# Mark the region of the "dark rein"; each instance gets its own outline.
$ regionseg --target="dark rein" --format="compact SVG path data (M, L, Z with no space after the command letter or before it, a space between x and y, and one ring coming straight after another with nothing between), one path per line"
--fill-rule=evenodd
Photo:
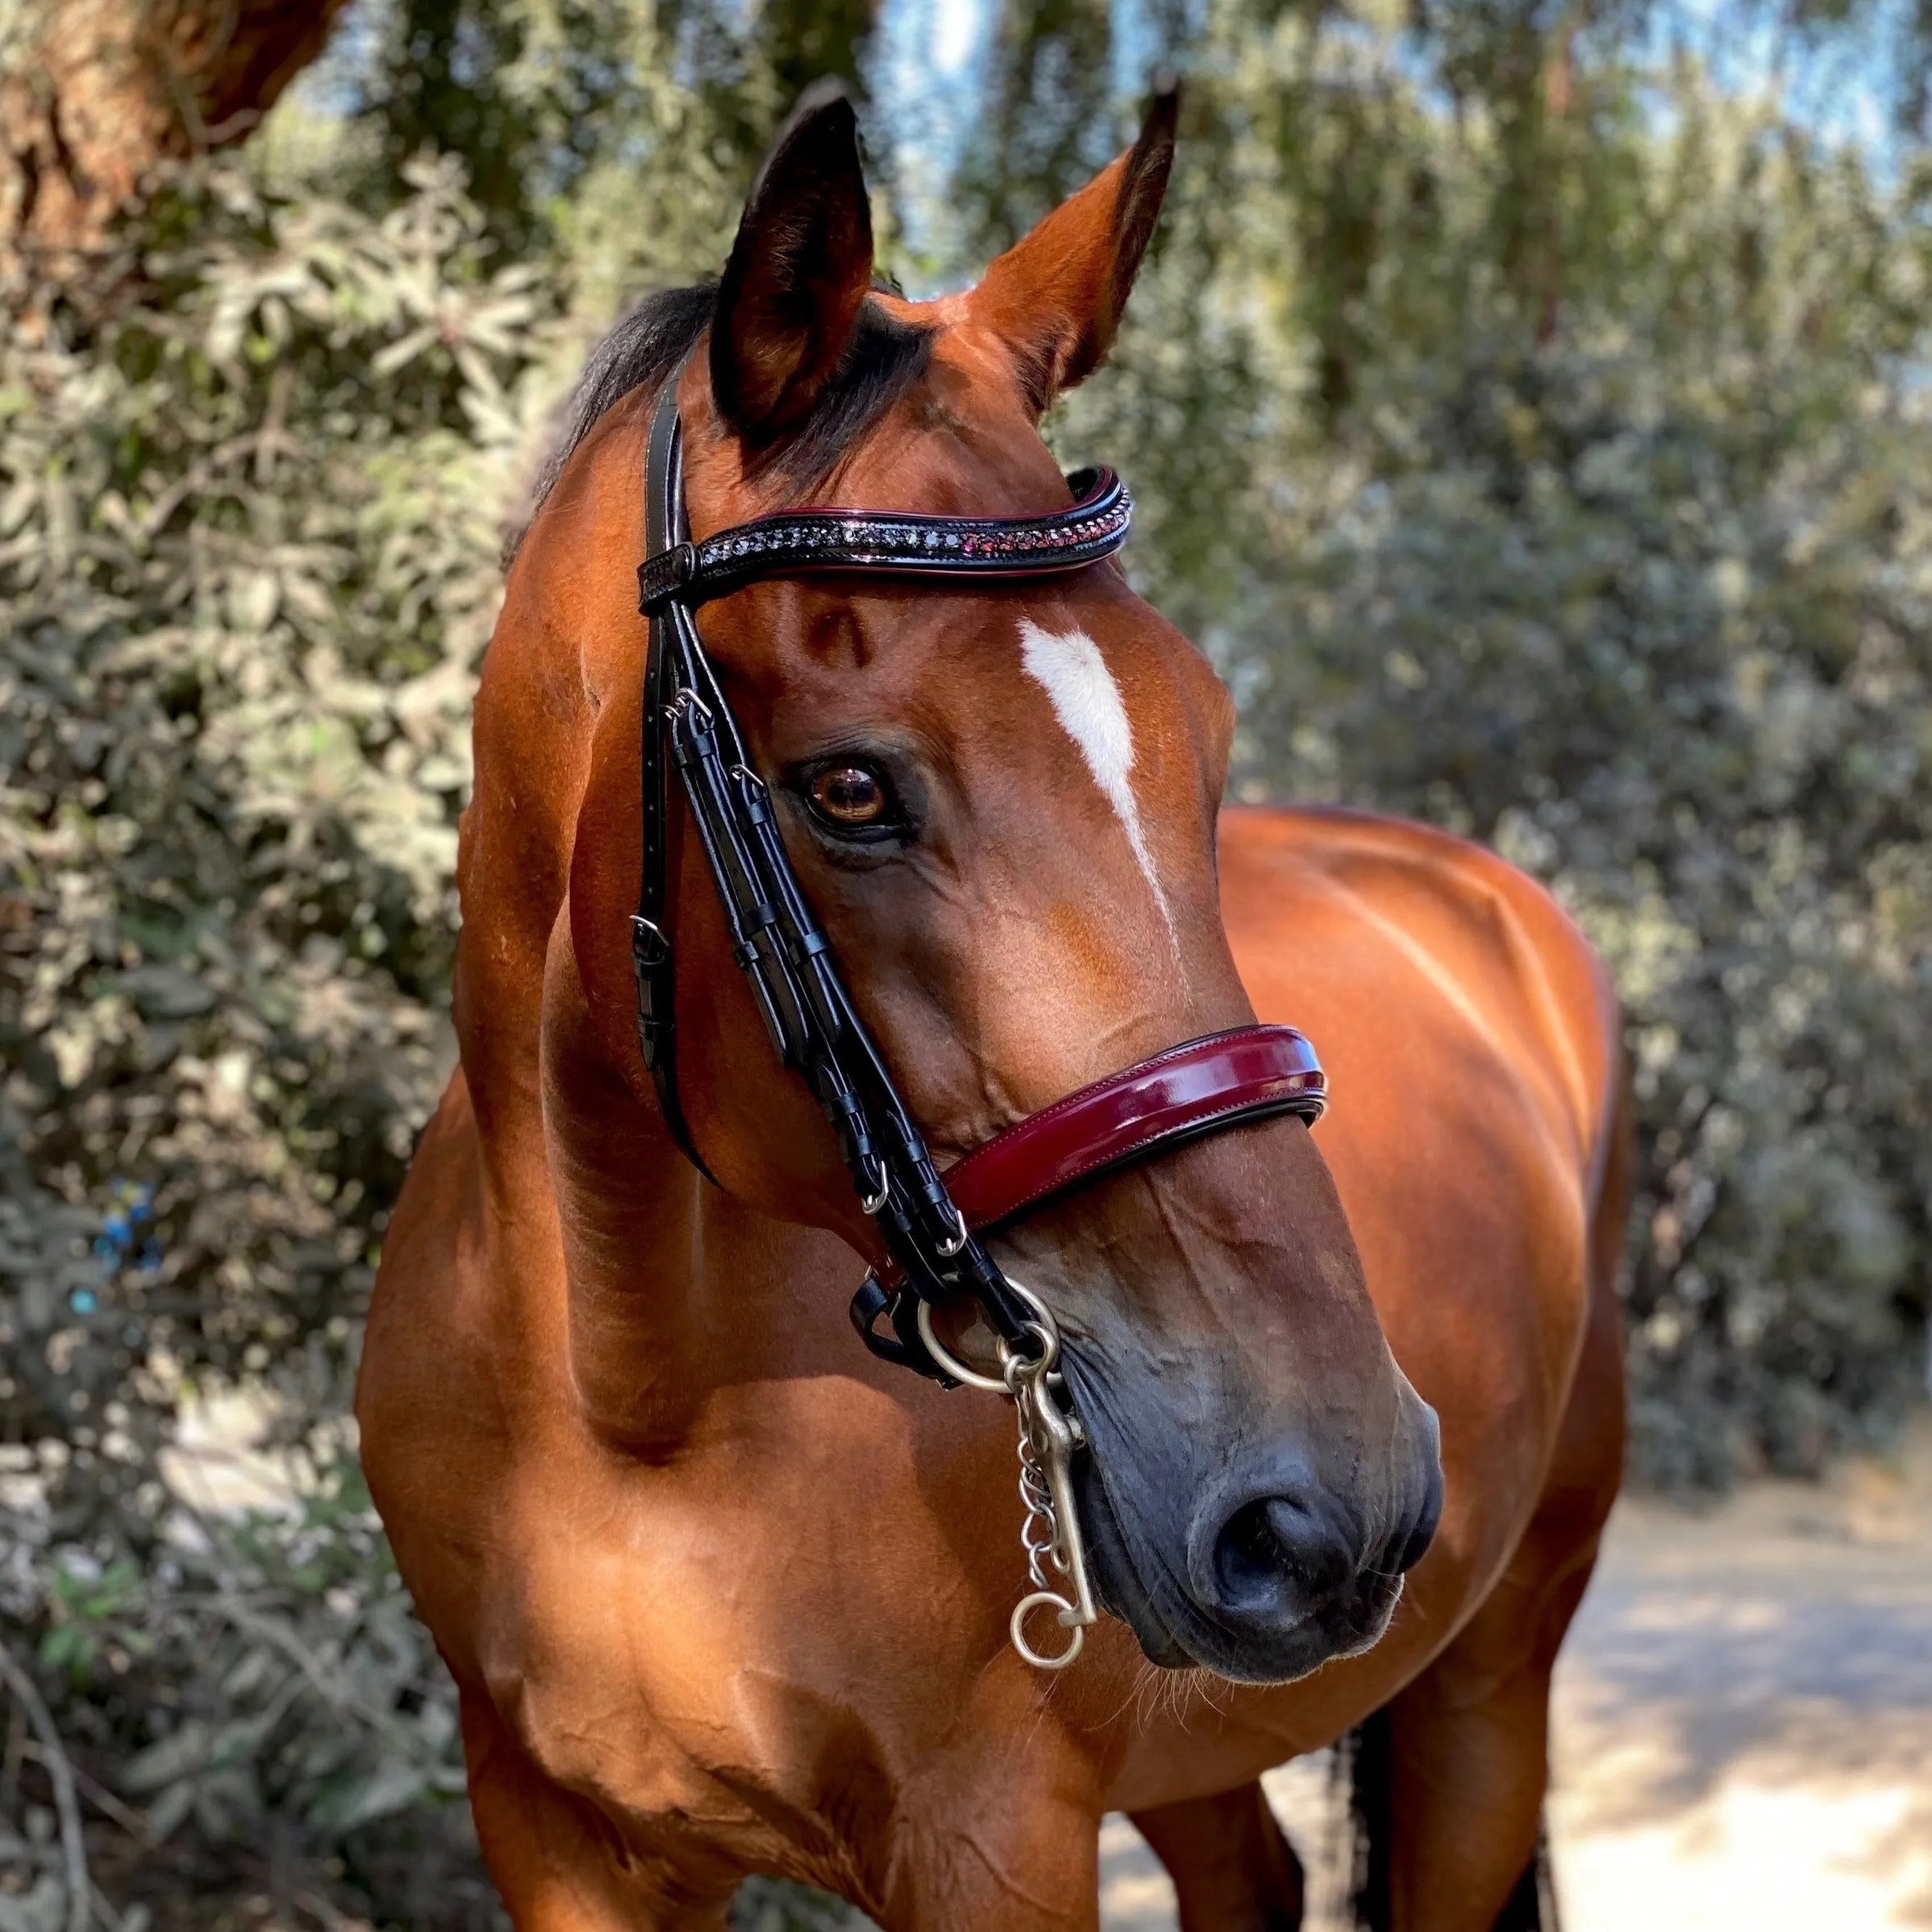
M1112 471L1090 468L1068 476L1071 508L1028 519L978 519L818 509L770 515L693 542L688 529L677 393L682 365L666 380L652 420L646 478L646 559L639 568L640 608L650 621L643 723L643 862L639 908L632 922L640 1046L672 1138L701 1172L711 1178L688 1130L676 1084L674 962L667 914L668 741L743 968L780 1060L806 1078L833 1129L860 1202L877 1230L879 1252L850 1306L854 1327L873 1354L951 1385L957 1378L935 1358L920 1309L970 1295L1014 1357L1037 1358L1046 1342L1034 1298L1010 1282L979 1238L982 1232L1121 1164L1240 1124L1290 1112L1312 1124L1327 1103L1324 1076L1306 1038L1290 1027L1250 1025L1178 1045L1082 1090L1005 1130L941 1174L853 1000L788 858L765 781L756 772L695 625L700 605L758 580L828 570L920 579L1012 580L1079 571L1117 553L1131 523L1131 498Z

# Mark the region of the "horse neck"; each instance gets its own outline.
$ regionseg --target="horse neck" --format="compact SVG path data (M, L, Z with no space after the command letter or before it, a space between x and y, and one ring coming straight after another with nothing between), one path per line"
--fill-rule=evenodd
M572 875L597 766L635 760L640 628L622 570L578 575L576 560L626 555L637 543L636 518L607 510L615 490L580 490L538 520L517 561L484 666L474 712L475 785L464 823L458 872L464 921L458 945L454 1020L478 1137L488 1238L508 1246L513 1280L534 1334L567 1337L573 1394L593 1427L634 1436L653 1414L654 1393L674 1381L693 1385L688 1328L694 1298L690 1258L706 1250L697 1176L678 1154L654 1108L627 1084L593 1024L571 928ZM641 458L641 448L616 452L613 466L627 474ZM604 815L634 826L635 800L626 798ZM610 826L596 826L590 836L616 848ZM622 908L613 914L623 955ZM607 610L601 589L615 578Z
M704 1180L672 1142L632 1054L627 920L620 891L634 890L638 665L616 664L599 680L561 652L550 573L519 566L484 667L476 710L476 784L464 822L459 870L464 911L457 973L456 1023L478 1138L487 1240L501 1246L520 1327L532 1349L567 1358L566 1399L593 1433L646 1456L679 1446L714 1390L746 1377L848 1366L856 1348L840 1315L862 1266L837 1239L773 1220Z

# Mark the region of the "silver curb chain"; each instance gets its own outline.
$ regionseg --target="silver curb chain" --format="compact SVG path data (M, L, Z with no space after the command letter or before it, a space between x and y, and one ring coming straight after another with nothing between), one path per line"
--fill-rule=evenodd
M1025 1662L1042 1670L1056 1671L1070 1666L1082 1652L1086 1628L1097 1620L1072 1489L1071 1459L1084 1439L1078 1418L1066 1404L1064 1378L1056 1369L1061 1346L1057 1323L1040 1298L1009 1276L1009 1284L1028 1304L1040 1352L1033 1356L1018 1354L1002 1338L998 1345L1002 1375L996 1379L968 1367L937 1341L927 1304L921 1302L917 1318L920 1336L945 1372L968 1386L1006 1396L1015 1403L1018 1422L1018 1491L1024 1510L1020 1538L1034 1589L1015 1606L1008 1626L1014 1648ZM1058 1654L1042 1652L1028 1642L1024 1627L1033 1612L1052 1610L1059 1625L1072 1633L1067 1647Z

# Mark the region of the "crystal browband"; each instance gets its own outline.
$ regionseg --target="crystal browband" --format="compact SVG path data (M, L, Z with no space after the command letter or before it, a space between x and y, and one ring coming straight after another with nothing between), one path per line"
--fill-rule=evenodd
M1079 568L1118 551L1127 535L1133 508L1129 492L1111 469L1081 470L1066 478L1076 501L1066 510L1029 519L988 519L821 509L782 512L740 525L694 544L682 542L660 550L638 567L641 608L652 615L673 597L691 608L782 568L784 574L808 570L868 568L921 574L994 577Z

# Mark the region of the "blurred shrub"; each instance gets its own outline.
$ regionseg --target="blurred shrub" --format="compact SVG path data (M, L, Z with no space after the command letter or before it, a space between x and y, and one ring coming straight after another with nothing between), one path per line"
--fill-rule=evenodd
M415 197L378 225L324 202L267 210L234 177L212 178L178 212L203 224L190 251L155 254L146 297L82 352L9 344L0 371L0 649L4 958L4 1274L19 1295L4 1402L14 1440L63 1436L94 1467L160 1349L183 1370L261 1371L294 1339L340 1358L380 1220L437 1083L432 1011L448 968L455 813L468 779L466 710L472 669L494 612L504 490L514 471L537 350L530 271L482 273L478 238L451 172L429 168Z
M100 1563L100 1541L48 1540L44 1525L31 1532L32 1576L14 1567L0 1586L0 1608L10 1624L38 1623L41 1672L55 1684L64 1751L80 1766L86 1808L104 1822L90 1833L97 1915L108 1923L196 1932L232 1919L235 1900L261 1893L286 1923L359 1907L425 1929L495 1926L497 1908L476 1860L448 1678L394 1571L375 1515L352 1471L333 1471L292 1509L241 1516L172 1509L164 1542ZM10 1932L50 1932L64 1925L68 1878L59 1846L31 1826L35 1807L8 1804L0 1827L26 1826L0 1859L17 1868L38 1835L40 1916L0 1894L0 1923Z
M1638 1474L1669 1485L1720 1484L1762 1457L1786 1472L1813 1472L1832 1450L1881 1442L1920 1380L1932 1147L1932 497L1922 457L1928 423L1898 395L1853 398L1823 435L1788 382L1754 379L1744 394L1715 394L1628 352L1574 350L1471 371L1384 400L1390 436L1364 436L1355 476L1316 476L1275 523L1283 568L1228 652L1247 686L1241 783L1375 803L1432 818L1488 841L1551 883L1610 958L1627 1006L1643 1154L1628 1282Z
M590 334L532 266L500 264L453 160L411 163L402 200L374 217L316 190L276 196L235 171L186 172L152 212L126 298L100 334L0 345L0 1414L8 1529L0 1546L0 1628L27 1634L93 1822L100 1915L202 1931L248 1894L333 1924L344 1910L423 1929L496 1924L464 1804L453 1690L406 1604L362 1486L345 1420L359 1322L388 1204L453 1058L446 1018L456 818L469 784L469 698L501 590L500 554ZM298 1508L233 1515L192 1510L162 1480L185 1402L233 1387L252 1388ZM66 1923L66 1851L20 1779L19 1753L0 1789L0 1932L50 1932ZM770 1918L790 1894L770 1886L749 1904ZM669 246L706 218L695 197Z
M228 172L185 178L158 218L136 296L98 338L0 349L0 1406L14 1493L4 1555L7 1628L35 1632L71 1742L142 1816L164 1872L172 1846L260 1848L269 1820L301 1828L281 1860L346 1859L369 1895L424 1898L421 1924L473 1919L433 1858L398 1849L394 1820L465 1858L451 1701L423 1632L410 1621L340 1436L357 1324L387 1206L442 1076L455 817L468 781L468 696L497 600L502 529L554 395L554 318L527 267L494 268L454 166L420 164L404 201L376 220L317 196L276 204ZM184 1516L158 1478L179 1402L211 1381L266 1388L281 1436L310 1475L302 1514L240 1526Z

